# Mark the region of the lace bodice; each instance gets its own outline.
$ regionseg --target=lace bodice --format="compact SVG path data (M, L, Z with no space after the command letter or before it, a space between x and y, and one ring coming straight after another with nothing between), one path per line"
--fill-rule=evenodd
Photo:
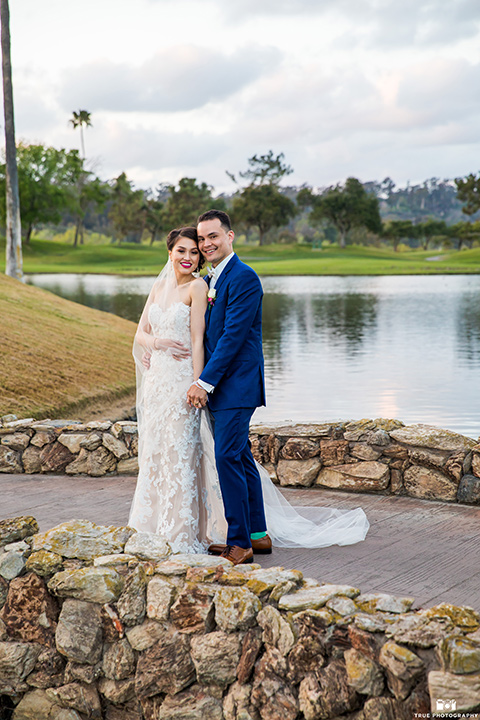
M154 336L176 340L182 343L187 347L191 348L190 321L190 313L191 307L182 302L176 302L164 311L158 304L154 303L149 307L149 320Z

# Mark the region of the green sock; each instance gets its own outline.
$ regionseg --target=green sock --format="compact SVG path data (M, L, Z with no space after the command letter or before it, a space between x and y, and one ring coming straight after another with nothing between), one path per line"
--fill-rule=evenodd
M256 540L260 539L266 536L266 531L263 532L251 533L251 536L250 534L251 539Z

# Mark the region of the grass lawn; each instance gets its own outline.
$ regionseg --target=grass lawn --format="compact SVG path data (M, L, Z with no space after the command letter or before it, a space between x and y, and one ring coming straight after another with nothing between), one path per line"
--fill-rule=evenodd
M135 324L114 315L91 309L56 296L46 291L26 285L8 277L0 275L0 307L2 346L0 357L0 415L13 412L19 417L54 418L95 401L110 400L131 392L135 385L134 363L131 353Z
M480 273L480 247L471 250L442 252L437 250L418 250L396 253L389 249L358 246L349 246L345 249L333 248L315 250L305 245L270 245L264 247L239 245L235 248L241 259L250 265L261 275L380 275L401 274ZM159 243L151 247L147 245L86 245L75 248L60 242L32 239L30 246L24 246L24 272L29 273L98 273L132 275L156 275L165 262L167 255L165 244ZM4 271L4 239L0 243L0 270Z

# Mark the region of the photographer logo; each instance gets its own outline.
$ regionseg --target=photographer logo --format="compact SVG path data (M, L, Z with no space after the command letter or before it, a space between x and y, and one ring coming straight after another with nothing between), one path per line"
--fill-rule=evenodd
M452 711L456 711L456 700L452 699L436 699L436 712Z

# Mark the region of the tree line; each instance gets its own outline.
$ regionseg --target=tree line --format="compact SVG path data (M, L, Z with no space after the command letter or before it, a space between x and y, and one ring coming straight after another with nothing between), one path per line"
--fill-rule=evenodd
M176 185L163 183L152 189L137 189L124 173L109 181L102 180L86 166L83 127L91 125L89 113L79 111L70 119L74 128L80 127L82 151L59 149L40 144L18 143L17 148L18 181L24 243L28 244L34 230L43 227L75 226L73 245L83 244L85 228L109 234L113 241L139 243L147 236L151 244L162 239L171 228L195 223L197 216L207 207L216 207L230 212L236 228L250 240L257 240L262 245L273 240L314 242L325 240L336 241L341 248L352 240L364 242L387 241L397 250L402 243L427 249L432 242L452 244L459 249L480 240L480 221L474 218L480 209L480 176L471 175L451 182L433 178L420 185L397 188L390 177L381 182L362 183L353 176L342 183L324 188L292 187L280 185L293 171L285 162L283 153L276 155L272 151L249 158L246 170L228 174L237 187L231 195L215 195L213 187L194 178L183 177ZM6 163L0 165L0 194L5 199ZM6 225L6 200L0 203L0 220Z

